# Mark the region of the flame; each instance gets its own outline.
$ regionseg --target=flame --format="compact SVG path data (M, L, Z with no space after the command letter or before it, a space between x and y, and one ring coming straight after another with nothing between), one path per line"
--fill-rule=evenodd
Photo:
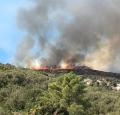
M69 69L73 69L73 66L71 66L63 61L61 63L59 66L52 67L50 66L46 66L41 62L38 60L33 61L30 65L30 69L37 70L60 70Z
M33 61L30 67L31 69L38 70L43 70L50 69L48 68L42 64L43 63L38 60L34 60L36 61Z
M73 69L73 66L71 66L63 61L61 63L60 69Z

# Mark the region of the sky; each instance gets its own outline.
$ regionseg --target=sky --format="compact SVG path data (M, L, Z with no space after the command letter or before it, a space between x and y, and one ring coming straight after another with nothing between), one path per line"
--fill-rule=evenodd
M31 4L30 1L26 0L0 0L0 63L12 63L13 59L13 56L15 52L16 45L17 45L20 38L24 33L25 32L21 31L17 28L16 21L16 16L19 9L20 8L25 6L26 7L30 5Z

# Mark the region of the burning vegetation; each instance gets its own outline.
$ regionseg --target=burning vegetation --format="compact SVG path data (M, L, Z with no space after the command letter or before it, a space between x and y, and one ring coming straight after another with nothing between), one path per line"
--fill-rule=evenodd
M75 67L73 66L71 66L65 63L61 63L61 65L57 66L56 65L52 66L47 66L42 63L38 61L35 61L34 63L30 65L30 68L34 70L54 70L52 71L57 70L71 70Z

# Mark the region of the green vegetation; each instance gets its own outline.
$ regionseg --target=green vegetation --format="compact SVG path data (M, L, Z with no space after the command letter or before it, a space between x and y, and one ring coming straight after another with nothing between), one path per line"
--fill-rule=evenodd
M19 67L16 68L15 66L9 64L3 65L5 64L0 64L0 115L119 115L120 111L120 92L117 85L120 83L120 79L114 78L113 77L95 76L82 75L80 76L73 73L72 72L64 74L65 73L47 73L43 71L37 71Z
M39 114L44 115L52 114L56 113L58 115L78 115L82 114L81 115L85 114L85 109L87 109L89 104L88 101L88 100L85 95L83 95L86 91L85 87L86 89L85 83L83 83L80 76L76 76L76 75L72 73L68 73L61 76L54 82L49 84L47 90L43 92L43 94L40 98L41 102L40 104L41 108L39 112Z

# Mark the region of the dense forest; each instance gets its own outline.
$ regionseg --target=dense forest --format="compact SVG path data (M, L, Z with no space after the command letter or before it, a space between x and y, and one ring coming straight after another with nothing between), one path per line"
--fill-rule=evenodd
M76 75L76 74L72 72L68 73L62 72L58 73L41 71L33 70L26 68L16 67L10 64L0 64L0 115L120 115L120 79L114 77L94 75Z

